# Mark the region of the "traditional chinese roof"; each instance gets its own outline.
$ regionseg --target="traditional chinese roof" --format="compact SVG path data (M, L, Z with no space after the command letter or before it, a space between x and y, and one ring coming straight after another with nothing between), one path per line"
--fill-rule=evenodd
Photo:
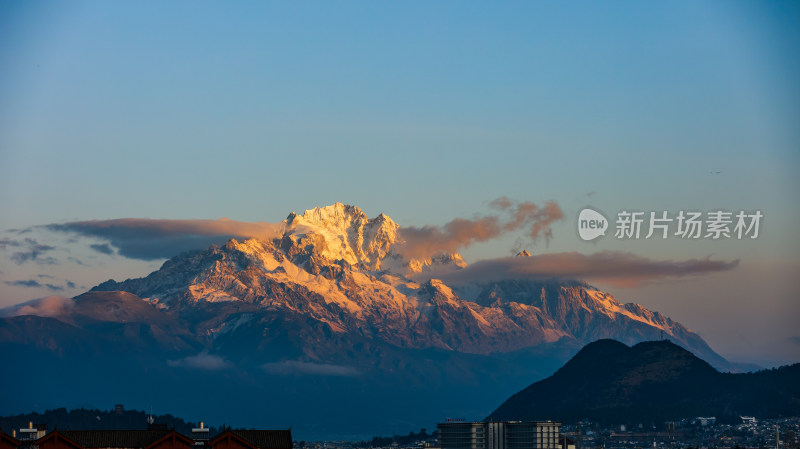
M16 439L0 430L0 447L13 447L15 448L20 446L20 442Z
M230 432L251 444L259 449L292 449L292 443L291 430L231 430Z
M74 431L59 431L60 434L86 448L119 448L142 449L146 448L171 433L170 431L156 430L78 430Z

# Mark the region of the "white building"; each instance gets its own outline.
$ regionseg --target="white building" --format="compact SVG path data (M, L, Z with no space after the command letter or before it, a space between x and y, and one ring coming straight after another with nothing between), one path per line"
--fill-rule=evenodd
M716 422L716 417L696 417L695 420L698 423L702 426L714 425Z
M47 434L47 424L34 424L33 422L29 422L28 427L20 429L18 435L15 431L14 437L18 438L21 441L33 441L37 440L41 438Z

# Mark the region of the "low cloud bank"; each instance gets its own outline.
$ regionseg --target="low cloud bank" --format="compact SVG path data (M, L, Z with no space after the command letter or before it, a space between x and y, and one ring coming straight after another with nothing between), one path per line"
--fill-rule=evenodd
M167 361L167 364L172 367L176 367L207 370L211 371L224 369L229 367L230 363L220 356L212 355L204 351L199 354L194 356L190 356L180 359Z
M109 244L94 244L90 247L101 254L113 254L112 247L117 248L119 254L125 257L144 260L156 260L172 257L182 252L193 250L204 249L213 244L218 244L232 238L272 238L276 236L280 225L262 222L243 222L226 219L209 220L205 219L189 220L177 220L124 218L109 220L96 220L47 225L43 227L52 231L77 234L83 236L107 240Z
M33 315L43 317L57 317L69 312L74 306L74 299L56 295L36 299L5 308L0 310L0 317L11 317L29 315Z
M631 287L651 281L696 276L731 270L738 266L740 260L724 261L705 259L693 259L681 261L653 260L632 254L621 252L605 251L587 255L574 252L547 254L529 257L512 257L482 260L459 270L448 268L426 272L420 279L438 278L447 283L460 284L518 279L546 280L551 279L601 281L620 287Z
M351 377L359 375L358 370L352 366L329 364L324 364L296 361L285 361L281 362L265 363L262 367L268 374L285 375L294 375L298 374L307 375L330 376Z

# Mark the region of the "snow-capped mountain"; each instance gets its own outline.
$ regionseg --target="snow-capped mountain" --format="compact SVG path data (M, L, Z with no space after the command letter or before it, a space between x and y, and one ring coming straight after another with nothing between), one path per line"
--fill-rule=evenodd
M417 274L434 265L451 265L456 269L467 265L459 254L442 254L426 260L407 260L395 249L402 248L399 226L384 213L371 220L359 207L337 204L305 211L301 216L292 212L282 224L280 237L270 240L231 240L220 247L213 246L202 252L178 256L166 262L161 269L144 278L120 282L108 281L96 287L92 291L124 291L179 314L207 303L229 302L258 310L279 311L324 323L336 334L355 333L406 348L436 348L461 352L483 354L511 351L565 339L581 345L600 338L615 338L630 344L664 335L714 363L725 363L696 334L659 313L650 311L637 304L622 304L610 295L581 282L540 282L516 280L452 287L434 278L420 283ZM229 321L239 320L238 314L217 314L203 331L211 337Z

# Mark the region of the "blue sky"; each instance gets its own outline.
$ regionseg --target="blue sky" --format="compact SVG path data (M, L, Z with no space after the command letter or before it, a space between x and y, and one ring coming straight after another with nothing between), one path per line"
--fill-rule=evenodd
M13 248L0 249L0 306L54 293L73 295L106 279L142 276L159 265L92 251L88 241L38 230L22 235L7 230L72 221L131 217L177 219L228 217L235 220L277 222L289 213L339 201L357 205L373 217L383 211L402 225L441 225L454 218L486 213L488 202L503 195L521 201L556 201L566 214L549 245L531 245L533 253L616 250L659 260L706 258L741 261L737 270L694 279L611 290L621 301L636 301L689 325L725 356L770 364L800 360L800 339L797 333L800 245L797 238L800 146L800 6L793 2L446 2L169 2L34 2L0 4L0 238L35 238L58 264L12 261ZM761 237L752 241L580 241L574 229L577 212L588 204L612 215L620 210L761 210L765 215ZM518 235L465 248L468 261L507 255ZM32 280L45 287L24 287L18 282Z

